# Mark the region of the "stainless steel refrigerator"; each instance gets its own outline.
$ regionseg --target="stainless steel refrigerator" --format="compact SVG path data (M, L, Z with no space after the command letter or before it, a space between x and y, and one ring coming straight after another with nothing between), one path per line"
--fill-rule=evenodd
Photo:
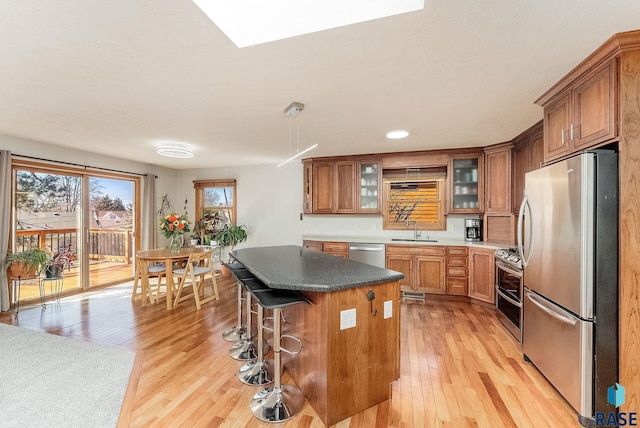
M524 305L523 346L525 359L533 363L574 408L578 413L578 419L585 426L593 425L595 412L615 412L615 407L607 403L607 388L618 382L618 178L617 153L610 151L598 150L584 153L526 174L524 195L518 219L518 246L524 267Z

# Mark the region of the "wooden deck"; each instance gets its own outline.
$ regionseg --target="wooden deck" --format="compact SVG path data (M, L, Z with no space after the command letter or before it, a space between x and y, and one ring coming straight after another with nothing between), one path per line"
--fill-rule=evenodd
M273 428L273 424L261 423L252 416L248 405L257 388L242 384L235 376L241 363L229 357L231 343L223 341L221 333L236 323L236 288L233 280L219 280L220 300L205 304L199 312L191 300L168 312L163 302L142 307L130 301L131 282L65 298L43 310L37 305L22 309L17 317L11 312L0 314L0 322L102 344L136 350L141 363L130 385L131 394L125 400L120 426L258 427ZM580 427L572 409L535 368L523 361L521 348L499 323L492 308L463 302L427 301L427 303L401 303L401 364L400 379L392 384L392 399L338 423L334 427L521 427ZM307 402L301 413L278 427L323 427L322 422ZM285 371L282 382L292 382Z
M123 262L109 261L102 261L99 263L91 260L90 267L90 284L100 286L118 284L125 281L129 281L133 278L132 265ZM38 279L21 281L20 304L23 305L33 303L39 303L40 297L38 283ZM78 268L73 268L69 271L64 271L62 296L82 292ZM51 291L51 282L45 280L45 297L47 301L52 300Z

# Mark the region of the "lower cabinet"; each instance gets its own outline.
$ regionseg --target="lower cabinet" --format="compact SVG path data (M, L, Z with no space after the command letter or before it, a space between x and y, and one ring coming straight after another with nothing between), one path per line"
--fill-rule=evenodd
M322 252L323 250L323 242L321 241L304 240L303 243L303 247L308 249L317 251Z
M469 250L469 297L493 304L495 300L495 287L494 289L495 279L494 254L495 250L485 249L470 247Z
M303 240L303 247L309 249L330 254L336 255L348 259L349 255L349 244L345 242L327 242L323 241Z
M386 246L386 268L401 272L405 275L404 279L400 281L402 291L411 292L437 294L446 294L445 277L445 261L446 247L442 246L412 246L395 245L391 244Z
M450 295L459 295L466 296L468 292L468 248L466 247L449 246L446 250L447 254L446 275L446 293Z
M323 252L326 253L342 257L348 259L349 257L349 244L345 242L323 242L322 249Z

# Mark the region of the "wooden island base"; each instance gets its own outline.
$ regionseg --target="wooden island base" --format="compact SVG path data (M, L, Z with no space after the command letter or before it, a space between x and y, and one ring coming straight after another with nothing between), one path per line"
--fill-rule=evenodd
M293 335L303 340L303 348L300 353L285 360L285 367L327 427L390 398L391 383L399 378L400 368L400 286L398 281L384 283L328 292L303 291L311 301L312 305L298 305L284 309L286 322L283 326L283 333ZM356 309L356 327L341 330L341 311ZM384 301L391 307L391 314L385 319ZM375 299L369 301L367 296L370 289L375 293ZM284 347L288 345L285 338Z

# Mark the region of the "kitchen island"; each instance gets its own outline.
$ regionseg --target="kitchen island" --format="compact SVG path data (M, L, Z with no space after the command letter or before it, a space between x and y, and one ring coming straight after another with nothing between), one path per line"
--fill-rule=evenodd
M295 246L279 246L236 250L231 255L269 287L301 291L310 301L312 305L295 305L284 309L286 322L283 326L283 333L296 336L303 341L303 351L284 362L286 368L311 405L326 425L334 424L390 398L391 383L399 378L400 346L400 284L403 274Z

